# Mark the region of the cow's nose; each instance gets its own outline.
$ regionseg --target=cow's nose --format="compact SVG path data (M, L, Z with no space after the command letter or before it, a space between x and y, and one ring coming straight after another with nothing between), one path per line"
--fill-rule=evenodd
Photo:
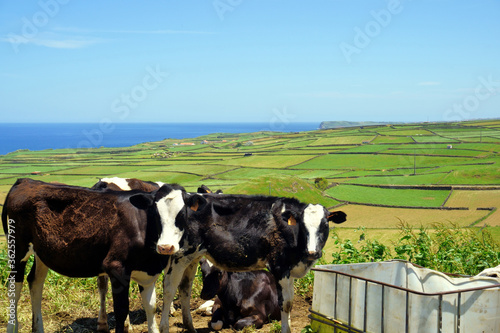
M322 253L320 252L313 251L309 251L308 254L308 259L311 260L315 260L319 259L322 255Z
M158 245L157 247L157 251L159 254L166 255L170 255L174 254L174 245Z

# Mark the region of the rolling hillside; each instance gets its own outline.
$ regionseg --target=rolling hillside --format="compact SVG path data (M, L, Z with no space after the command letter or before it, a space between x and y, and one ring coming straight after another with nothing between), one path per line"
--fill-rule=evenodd
M192 191L202 184L231 193L254 193L293 196L305 201L316 201L330 207L346 205L352 212L345 227L364 225L380 228L394 228L394 223L382 216L387 214L425 224L436 222L455 221L463 226L480 225L500 226L500 219L496 210L499 200L483 198L499 198L500 180L500 120L449 123L389 124L330 129L296 133L263 132L240 134L214 134L186 140L196 145L184 145L178 140L165 140L124 148L77 149L14 152L0 157L0 198L2 202L11 185L20 177L30 177L49 182L57 182L90 187L100 178L109 176L130 177L181 184ZM313 186L315 179L322 179L328 184L323 194ZM365 211L372 211L375 206L381 212L380 219L367 218ZM420 219L409 218L416 211L406 214L412 209L418 209Z

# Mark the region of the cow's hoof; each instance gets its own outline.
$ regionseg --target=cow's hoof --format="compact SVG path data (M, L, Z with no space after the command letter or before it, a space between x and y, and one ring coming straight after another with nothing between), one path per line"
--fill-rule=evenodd
M98 323L97 328L97 332L102 333L108 333L110 332L107 322L105 323Z
M211 322L211 325L212 329L218 331L222 329L223 327L223 323L222 321L218 321L216 322Z

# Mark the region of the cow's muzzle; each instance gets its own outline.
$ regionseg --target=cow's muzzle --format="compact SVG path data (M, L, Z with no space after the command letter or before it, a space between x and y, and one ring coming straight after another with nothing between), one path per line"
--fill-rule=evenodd
M321 252L311 251L309 251L307 257L308 261L313 261L318 259L321 258L322 254Z
M158 245L157 247L157 251L159 254L166 255L172 255L175 253L175 249L174 245Z

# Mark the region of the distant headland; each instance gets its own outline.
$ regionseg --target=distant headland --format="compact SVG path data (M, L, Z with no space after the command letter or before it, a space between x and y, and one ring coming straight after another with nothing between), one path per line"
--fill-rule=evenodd
M393 124L397 124L400 122L382 122L362 121L358 122L352 121L324 121L320 123L320 129L327 129L336 128L347 127L368 126L382 125Z

